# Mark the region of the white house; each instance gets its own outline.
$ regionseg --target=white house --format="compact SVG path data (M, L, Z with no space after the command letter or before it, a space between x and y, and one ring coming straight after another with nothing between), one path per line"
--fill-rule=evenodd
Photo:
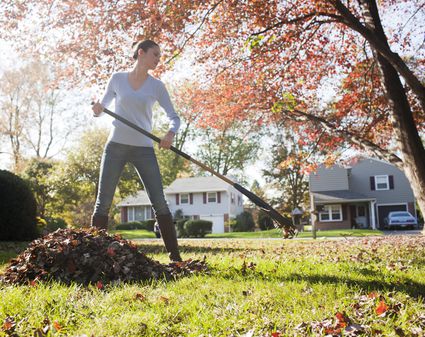
M225 222L243 212L243 195L232 186L214 176L202 177L181 178L177 179L166 188L164 192L172 215L178 210L182 212L184 217L194 219L202 219L211 221L213 224L212 233L221 233L229 231L229 227L225 226ZM139 191L137 195L125 199L117 205L121 210L121 222L143 220L153 218L152 208L145 191Z

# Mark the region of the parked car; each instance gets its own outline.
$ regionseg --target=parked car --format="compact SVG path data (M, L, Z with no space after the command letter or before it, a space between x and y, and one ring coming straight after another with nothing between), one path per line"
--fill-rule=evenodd
M390 212L386 218L384 220L384 227L390 229L396 227L414 229L412 228L417 227L417 219L410 213L406 211L397 211L395 212Z

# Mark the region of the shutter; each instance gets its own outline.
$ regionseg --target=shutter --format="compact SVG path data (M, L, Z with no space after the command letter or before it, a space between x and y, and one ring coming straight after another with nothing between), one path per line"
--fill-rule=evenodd
M121 222L125 223L126 222L128 221L128 215L127 211L128 207L125 206L121 208Z
M189 196L190 200L190 204L193 204L193 193L190 193Z
M342 219L343 221L347 220L347 206L344 204L341 205L342 213Z
M217 193L217 203L221 203L221 193L219 190Z
M176 194L176 205L179 205L179 194Z
M375 178L376 177L372 176L370 178L370 186L371 190L375 190Z
M389 175L389 189L394 189L394 179L393 175Z
M207 193L205 192L203 192L203 203L206 204L207 202Z

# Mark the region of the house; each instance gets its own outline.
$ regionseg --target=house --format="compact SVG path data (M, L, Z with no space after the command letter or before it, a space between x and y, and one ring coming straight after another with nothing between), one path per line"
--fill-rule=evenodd
M154 215L151 203L147 194L144 190L139 190L136 195L130 196L124 199L119 203L117 205L118 208L120 208L120 214L121 222L142 221L152 219L154 218Z
M243 195L232 186L220 179L214 176L202 177L179 178L169 185L164 191L165 196L172 214L180 211L184 217L192 219L199 219L208 220L213 222L212 233L221 233L231 230L225 224L229 219L234 218L238 215L243 212ZM121 222L144 220L153 218L153 214L150 202L145 191L139 191L137 195L126 198L117 205L121 211Z
M323 165L314 173L310 174L309 179L310 205L312 211L311 220L318 230L325 229L334 229L365 228L382 229L384 225L384 219L390 211L406 210L415 215L415 199L409 182L403 172L393 165L385 161L363 157L356 157L347 168L336 164L328 169Z

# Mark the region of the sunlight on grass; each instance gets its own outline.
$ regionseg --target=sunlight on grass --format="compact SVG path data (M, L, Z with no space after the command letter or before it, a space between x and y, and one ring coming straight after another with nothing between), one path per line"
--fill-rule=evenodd
M157 281L107 285L102 291L93 286L85 287L75 284L68 286L54 282L44 284L13 286L0 284L0 318L3 322L7 316L15 318L17 336L33 335L34 329L46 327L44 320L48 316L52 335L93 336L237 336L253 331L253 336L270 336L274 332L280 331L282 336L324 336L318 331L330 321L333 327L336 323L335 313L343 311L352 322L364 328L356 336L372 336L376 330L383 336L396 336L395 331L402 331L407 336L414 336L413 331L425 331L424 313L425 265L425 241L424 237L410 238L369 238L365 237L337 240L268 240L244 238L231 240L209 239L179 240L183 258L206 259L210 269L207 273L195 274L169 282ZM166 253L160 240L144 240L139 243L140 250L156 260L167 262ZM383 300L387 308L386 315L377 316L376 309ZM0 336L6 336L0 329Z

